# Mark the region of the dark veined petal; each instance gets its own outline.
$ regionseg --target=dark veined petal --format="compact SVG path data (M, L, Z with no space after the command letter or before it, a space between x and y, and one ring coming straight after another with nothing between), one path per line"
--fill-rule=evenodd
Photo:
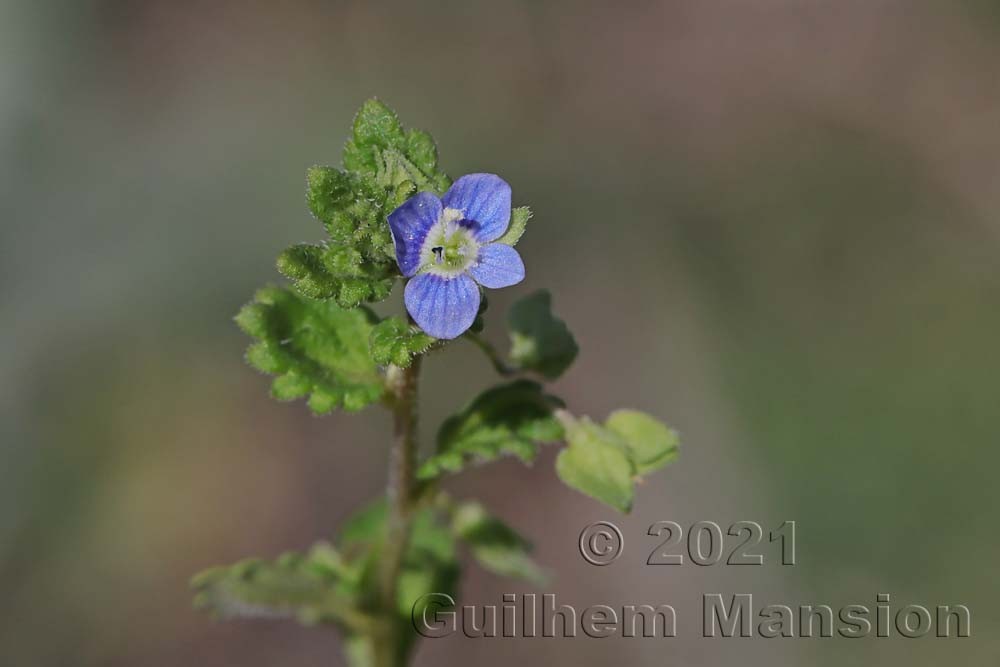
M496 289L514 285L522 281L525 276L525 269L522 259L515 248L501 243L493 243L480 248L477 262L469 268L469 272L476 281L485 287Z
M388 216L388 221L394 242L397 262L404 276L413 276L419 267L421 248L430 228L438 221L443 210L441 200L431 192L419 192L401 205Z
M478 241L486 243L499 238L506 230L510 222L511 210L511 187L497 175L481 173L466 175L458 179L445 194L442 199L445 208L450 208L462 211L464 219L478 223L474 228Z
M421 273L407 282L404 293L404 300L408 312L422 330L433 337L441 339L453 339L465 332L472 324L477 314L480 303L480 295L478 286L470 277L464 274L449 278L429 273Z

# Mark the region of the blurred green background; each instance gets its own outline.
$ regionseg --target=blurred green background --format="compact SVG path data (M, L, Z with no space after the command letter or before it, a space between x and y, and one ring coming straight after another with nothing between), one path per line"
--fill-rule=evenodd
M338 161L353 112L365 98L378 94L409 124L432 132L449 173L499 172L536 215L521 246L529 272L524 284L490 296L494 316L519 296L546 285L581 344L581 359L555 389L575 411L600 418L618 405L633 405L670 421L683 434L683 457L640 489L634 514L622 519L556 481L552 449L531 469L506 461L449 483L456 496L475 495L537 543L537 558L557 575L547 590L573 605L670 602L681 619L676 640L429 640L416 664L883 665L998 665L998 406L1000 319L1000 13L995 2L579 2L437 3L175 1L6 2L0 12L0 665L340 665L337 635L283 622L214 623L191 609L188 578L206 566L310 545L383 487L389 424L377 407L357 416L310 417L304 405L270 402L266 380L241 363L245 341L230 319L261 283L279 281L272 260L285 245L323 237L304 205L305 168ZM700 639L701 594L754 592L762 603L875 605L875 593L891 592L894 605L964 603L973 610L971 639ZM669 519L688 525L696 520L798 522L798 566L654 568L643 564L658 541L644 533L651 522ZM426 364L424 433L491 380L491 370L470 346ZM616 520L626 536L626 553L612 567L592 568L576 553L579 530L599 518ZM497 604L502 592L527 590L470 569L462 601Z

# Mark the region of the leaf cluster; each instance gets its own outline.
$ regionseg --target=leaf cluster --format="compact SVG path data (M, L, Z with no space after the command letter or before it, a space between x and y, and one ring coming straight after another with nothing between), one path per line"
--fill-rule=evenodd
M533 380L519 379L487 389L442 424L437 435L435 452L424 460L417 472L421 479L431 479L509 455L531 465L543 444L562 441L567 444L557 457L556 472L566 485L626 513L632 508L636 483L643 475L664 466L676 457L679 445L676 433L653 417L636 410L617 410L601 425L584 416L577 418L565 409L564 402ZM532 373L550 381L558 378L568 369L580 351L566 324L552 312L551 294L542 289L517 301L510 309L507 320L511 345L507 360L501 359L490 345L473 333L468 336L490 355L495 367L503 374Z
M386 506L381 500L362 509L344 524L334 544L322 541L304 553L287 553L274 560L248 559L229 566L212 567L192 578L196 606L219 618L293 618L306 625L334 622L344 630L355 664L370 664L370 649L363 640L377 635L374 625L379 611L375 596L378 559L385 534ZM476 503L456 503L442 494L437 501L419 509L412 523L410 539L402 562L395 615L405 642L398 649L405 654L417 637L410 620L423 612L420 606L431 592L455 595L461 570L457 545L465 544L473 558L488 571L507 576L520 576L534 582L541 581L542 571L529 557L531 544Z
M416 355L423 354L435 343L436 339L424 333L417 327L398 317L388 317L377 324L373 329L370 335L370 345L372 358L377 364L384 365L393 364L401 368L408 367Z
M332 301L321 301L304 297L287 288L265 287L257 292L253 301L242 308L235 319L242 330L256 340L247 350L246 357L249 364L261 371L275 376L271 386L272 395L279 400L291 400L307 396L310 409L318 415L340 407L353 412L381 399L384 389L383 378L370 352L369 339L375 327L373 315L367 309L344 309Z
M404 130L395 113L380 101L373 99L364 103L354 120L352 135L343 150L343 168L316 165L307 173L307 203L312 214L324 225L328 238L317 244L299 244L286 249L278 258L277 267L303 296L320 299L335 299L340 306L350 308L362 303L381 301L387 297L398 274L391 235L386 220L387 215L418 191L429 191L441 194L450 184L450 178L438 168L437 149L430 134L416 129Z

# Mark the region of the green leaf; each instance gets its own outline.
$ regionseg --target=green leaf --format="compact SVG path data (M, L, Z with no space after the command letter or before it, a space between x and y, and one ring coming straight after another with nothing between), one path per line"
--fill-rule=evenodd
M398 599L400 615L409 623L414 605L429 593L449 593L454 591L459 572L454 539L448 527L442 523L436 513L430 510L424 510L415 516L411 529L410 540L401 575Z
M431 508L424 508L417 511L412 521L408 546L403 558L398 585L397 606L397 622L401 644L396 648L404 657L418 637L413 627L411 613L422 614L427 594L434 593L454 594L460 572L455 546L455 539L449 527L443 523L437 511ZM386 502L380 500L365 507L346 522L342 529L338 542L341 552L351 560L353 571L349 576L353 583L353 595L362 609L378 610L377 569L379 555L385 536ZM354 646L360 652L363 659L364 647Z
M483 568L498 575L519 578L540 585L544 583L546 578L542 570L530 557L531 546L529 542L514 531L501 521L488 513L483 506L475 502L463 502L456 506L452 515L452 531L468 545L473 556Z
M380 301L387 297L398 272L391 235L385 218L387 206L406 199L413 191L412 183L387 188L377 184L374 177L317 166L308 171L307 200L311 211L325 226L331 242L320 245L302 244L290 247L278 257L278 270L292 281L298 291L305 296L322 299L335 298L343 307L354 307L360 303Z
M297 292L306 297L316 299L333 299L344 308L353 308L364 302L377 302L385 299L391 291L395 278L394 270L388 265L377 265L364 261L349 248L301 244L288 248L278 256L277 269L292 281Z
M585 417L576 418L564 410L560 410L555 414L564 427L567 445L557 457L556 469L560 479L569 486L626 513L630 511L633 502L634 484L641 475L664 466L677 457L678 439L674 432L656 419L636 410L619 410L612 413L602 426Z
M362 183L356 176L331 167L313 166L307 170L307 202L310 210L315 217L326 225L331 236L343 237L354 233L351 218L345 213L355 202L355 192L362 187Z
M437 340L424 333L416 327L397 317L388 317L374 327L371 334L370 342L372 357L376 363L383 365L393 364L401 368L409 366L413 357L426 351Z
M370 99L363 104L354 119L352 139L347 142L344 149L344 165L348 170L361 172L368 171L375 171L382 151L388 148L403 149L406 140L400 123L394 111L377 99Z
M344 552L360 547L367 548L381 540L383 536L386 507L385 499L381 498L365 506L352 515L340 528L338 539L338 544Z
M377 619L379 612L377 567L385 533L386 503L379 501L364 508L347 521L338 540L338 548L322 542L305 554L286 554L273 561L250 559L231 566L213 568L198 575L191 581L196 593L195 604L221 618L240 616L293 617L308 625L333 622L345 629L345 641L351 664L370 665L372 641L379 641ZM417 510L412 520L408 544L401 563L395 619L399 643L395 648L402 664L418 637L412 625L411 613L422 614L428 593L454 594L460 572L452 530L435 509L424 508Z
M345 167L348 171L376 176L379 183L385 186L399 186L408 180L411 191L414 186L441 194L450 184L450 179L437 169L437 150L431 135L420 130L412 129L405 133L395 113L388 106L377 100L373 99L365 102L355 118L352 139L345 145L343 158ZM397 200L393 209L403 201Z
M506 231L496 242L502 243L512 246L516 245L526 229L526 226L533 214L528 206L512 208L510 222Z
M425 176L431 178L436 175L438 159L437 149L433 139L429 133L416 129L412 129L407 132L406 154L415 166L421 170Z
M342 307L352 308L362 301L380 301L388 297L396 276L389 265L379 265L363 260L361 256L350 248L342 246L318 246L300 244L288 248L280 254L277 263L278 270L292 281L298 292L304 296L322 299L335 298Z
M371 314L363 309L345 310L332 303L304 298L285 288L267 287L257 293L253 302L245 306L235 318L239 326L256 340L247 351L247 361L261 371L277 376L272 385L272 393L277 399L286 400L307 396L310 409L319 414L341 407L347 410L358 410L380 399L383 393L383 380L369 351L368 340L373 327Z
M219 618L246 617L295 617L302 623L311 625L322 622L338 622L352 627L364 622L363 616L353 609L353 602L338 589L336 569L330 565L338 559L331 545L320 543L307 554L286 554L273 561L249 559L231 566L217 567L201 572L192 579L192 586L196 591L195 606L208 611Z
M678 456L679 441L677 433L658 420L640 411L627 409L619 409L610 414L605 423L605 427L621 436L626 444L630 458L634 463L637 473L641 475L655 470L674 460Z
M616 433L593 422L587 417L577 419L564 411L559 411L559 418L565 429L567 445L557 457L556 470L559 477L568 486L626 513L630 511L634 496L633 483L635 467L629 457L624 439Z
M491 461L503 455L513 455L528 463L534 461L539 444L560 440L564 431L552 412L563 405L561 400L544 393L540 384L526 380L519 380L508 384L497 386L482 393L460 412L447 419L440 428L437 437L437 452L418 468L418 477L425 479L433 478L445 472L456 472L466 466L470 461L483 462Z
M407 551L403 564L403 580L409 581L405 586L401 584L399 599L399 612L408 622L413 604L422 595L428 592L448 592L450 588L419 590L427 581L445 584L450 577L457 574L457 562L453 535L433 508L423 508L413 517ZM385 536L386 502L379 500L364 507L343 525L337 542L340 551L354 563L375 564ZM375 579L368 579L362 571L361 586L375 586Z
M362 174L341 171L332 167L314 166L307 171L307 201L314 216L322 222L335 246L353 249L363 259L376 263L391 263L395 261L394 248L386 217L391 210L414 192L413 184L401 184L397 187L379 184L376 172Z
M515 302L507 315L511 341L510 359L517 367L534 371L551 380L559 377L574 361L579 351L577 344L563 321L551 313L551 296L547 290L540 290Z
M404 132L394 112L378 100L368 100L355 117L352 137L344 147L344 170L326 166L314 166L307 172L307 200L311 213L323 223L329 238L325 243L293 245L278 257L278 270L291 280L296 290L304 296L319 299L332 299L345 308L385 300L399 274L392 237L387 221L387 215L421 189L441 193L450 185L449 177L437 169L437 150L430 135L417 129Z
M398 583L398 619L401 644L397 650L405 657L419 638L411 619L423 615L428 603L428 597L432 594L444 594L454 597L461 572L456 553L454 540L448 527L443 525L431 510L425 510L415 517L411 530L410 543L404 559ZM407 664L403 660L398 664Z

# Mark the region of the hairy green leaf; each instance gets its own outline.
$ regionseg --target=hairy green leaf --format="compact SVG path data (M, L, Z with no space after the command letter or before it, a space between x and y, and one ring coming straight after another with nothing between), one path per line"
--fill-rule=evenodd
M364 103L355 118L352 139L345 144L343 160L345 168L352 172L377 176L382 186L395 186L407 180L422 189L435 190L440 194L450 183L447 177L437 169L437 150L432 138L428 133L414 129L404 132L395 112L378 100L372 99Z
M511 341L510 358L514 365L523 369L534 371L551 380L559 377L574 361L579 351L575 340L562 320L554 316L551 310L551 296L547 290L539 290L515 303L507 314Z
M679 441L677 433L658 420L640 411L627 409L620 409L611 413L605 422L605 427L621 436L626 444L629 455L635 466L637 473L641 475L655 470L674 460L678 456Z
M399 192L379 186L373 175L366 176L329 167L312 167L308 173L307 199L311 211L324 225L330 238L330 242L319 245L303 244L291 247L279 256L278 268L302 294L314 298L335 298L343 307L353 307L359 303L380 301L387 297L397 274L393 242L385 219L387 207L398 199L403 202L412 192L412 186L402 186Z
M353 308L361 303L382 301L389 295L396 277L392 266L388 264L375 264L361 260L359 254L346 247L300 244L288 248L278 256L277 269L292 281L297 291L304 296L315 299L334 299L342 308Z
M447 419L440 428L437 437L437 452L419 467L418 476L423 479L432 478L446 472L457 472L471 461L486 462L504 455L513 455L528 463L533 462L540 444L559 440L563 433L562 427L553 414L554 410L562 406L562 401L553 396L545 394L539 384L526 380L517 381L495 387L482 393L460 412Z
M282 401L308 396L309 407L318 415L340 407L350 411L358 410L380 399L383 392L383 380L369 351L368 340L373 326L371 313L363 309L345 310L333 303L304 298L285 288L269 287L259 290L253 302L244 306L235 320L245 332L257 340L247 350L247 361L261 371L277 376L272 384L272 394Z
M386 218L397 207L421 189L442 193L451 184L446 174L438 170L436 148L430 135L417 129L404 132L394 112L378 100L368 100L355 117L352 138L345 144L342 169L326 166L314 166L307 172L307 201L312 214L323 223L329 237L325 243L293 245L279 256L278 268L302 295L318 299L332 299L345 308L385 300L399 274L390 230Z
M512 246L516 245L525 231L528 222L533 215L529 207L525 206L523 207L517 207L512 209L510 222L506 231L496 242L502 243Z
M355 116L352 137L344 146L344 165L348 170L360 172L373 172L377 169L378 161L383 150L391 148L403 149L407 141L395 112L379 100L373 98L366 101Z
M438 155L434 140L429 133L416 129L412 129L407 132L406 154L415 166L428 178L434 178L437 174Z
M378 641L376 619L378 612L377 565L385 533L386 506L383 500L366 507L347 522L335 547L325 543L318 544L305 554L286 554L273 561L250 559L231 566L211 568L197 575L192 581L196 605L220 618L243 617L294 617L304 624L335 623L344 628L353 660L362 665L371 657L371 641ZM442 521L436 509L423 508L413 518L408 545L401 565L395 621L400 642L396 649L404 658L418 637L411 622L411 613L422 614L429 593L454 594L460 571L451 527Z
M536 584L543 584L546 578L542 570L530 557L531 546L529 542L497 518L489 514L481 504L474 502L463 502L456 506L452 515L452 530L462 541L466 543L477 562L485 569L499 575L523 579Z
M314 166L307 171L307 201L314 216L322 222L334 245L353 249L363 259L377 263L391 263L394 259L394 249L390 232L385 218L392 209L385 210L386 206L395 207L414 192L412 185L396 188L387 187L378 183L376 173L360 174L353 172L344 172L332 167Z
M626 513L630 511L633 500L633 479L635 475L635 467L629 457L624 439L616 433L593 422L587 417L576 418L561 410L558 417L564 425L567 445L560 453L556 462L556 472L564 484Z
M364 622L363 616L353 609L353 601L338 588L337 569L339 565L339 556L329 544L317 544L308 554L286 554L273 561L249 559L230 566L211 568L193 577L192 586L196 590L195 605L220 618L243 617L296 617L301 623L338 622L352 627Z
M383 365L393 364L402 368L409 366L413 357L426 351L436 340L401 318L395 317L389 317L382 321L373 328L370 341L372 357L376 363Z
M634 485L639 476L659 468L676 458L678 447L677 435L664 424L644 413L634 410L619 410L612 413L603 425L596 424L587 417L576 418L561 409L556 416L564 426L567 445L560 453L556 462L557 473L564 483L623 512L629 512L633 503Z

